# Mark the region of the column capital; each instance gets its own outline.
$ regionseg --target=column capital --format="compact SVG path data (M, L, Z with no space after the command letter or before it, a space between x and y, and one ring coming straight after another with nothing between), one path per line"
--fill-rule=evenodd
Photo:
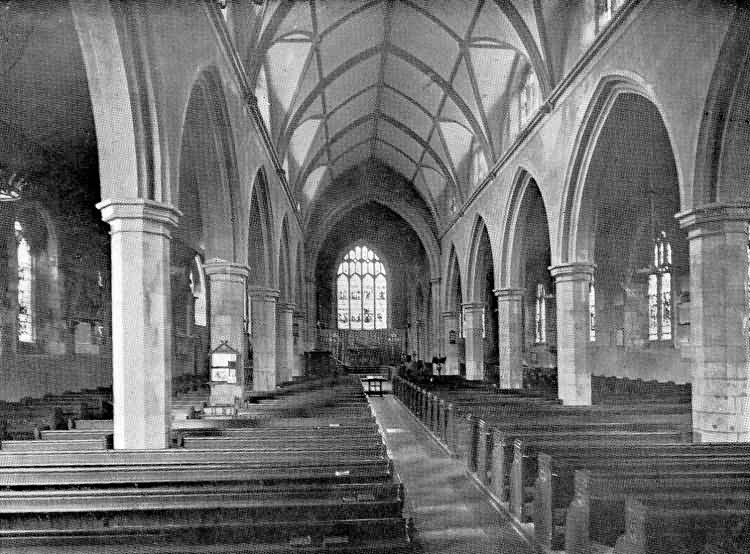
M576 262L568 263L552 266L548 268L553 278L557 281L590 280L594 273L596 266L593 262L584 261L582 262Z
M750 203L710 203L688 211L678 213L674 216L678 221L681 228L687 230L690 238L704 235L731 232L745 232L750 218Z
M280 295L279 289L261 286L249 286L247 289L248 295L252 298L257 299L261 299L267 301L277 302Z
M204 262L203 267L206 275L210 278L222 275L227 276L237 276L243 278L247 278L249 275L249 267L245 265L232 262L218 258L214 258Z
M468 302L461 305L464 311L469 313L474 312L479 312L485 309L485 302Z
M510 300L519 299L525 295L525 289L519 288L499 288L497 289L493 289L493 292L498 299L498 301L503 300Z
M296 304L287 302L278 302L277 305L277 313L280 312L286 312L291 313L293 314L296 307Z
M161 234L171 239L171 229L176 227L182 214L178 209L170 204L139 198L131 198L127 199L106 199L96 204L102 215L102 220L110 225L111 233L132 232L139 232L151 234Z
M443 311L441 314L444 319L451 318L457 318L457 313L454 311Z

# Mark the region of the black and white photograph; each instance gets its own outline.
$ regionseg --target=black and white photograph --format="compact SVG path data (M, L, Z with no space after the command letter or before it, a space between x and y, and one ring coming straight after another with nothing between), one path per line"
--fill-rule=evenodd
M0 0L0 554L750 554L750 3L745 0Z

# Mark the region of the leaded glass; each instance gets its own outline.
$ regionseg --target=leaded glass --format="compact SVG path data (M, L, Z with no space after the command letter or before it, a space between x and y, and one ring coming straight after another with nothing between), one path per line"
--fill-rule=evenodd
M338 268L336 285L337 291L337 324L339 329L368 330L387 328L387 282L383 265L376 254L366 246L357 246L346 254Z
M15 232L17 247L18 285L17 291L18 297L18 305L17 326L18 340L24 342L33 342L34 338L33 327L33 306L32 271L33 263L30 245L24 235L24 230L20 222L15 221Z

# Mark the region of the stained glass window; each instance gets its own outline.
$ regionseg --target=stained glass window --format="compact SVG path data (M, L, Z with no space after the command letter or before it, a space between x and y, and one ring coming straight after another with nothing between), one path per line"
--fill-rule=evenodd
M537 286L536 300L535 341L537 343L542 343L546 342L546 313L547 309L546 304L546 290L543 283L539 283Z
M383 329L387 328L387 281L385 268L377 255L366 246L357 246L347 253L338 267L336 284L337 296L337 324L339 329L366 330Z
M672 249L666 234L663 230L654 240L652 265L648 280L648 294L649 340L653 341L660 340L672 340L672 282L671 277L672 255Z
M33 295L32 273L33 269L33 262L30 245L25 236L23 227L20 222L15 221L15 234L17 246L18 291L18 309L17 324L18 340L22 342L33 342L34 338Z
M589 285L589 338L590 342L596 342L596 301L595 284L592 276L592 280Z
M189 282L190 288L194 301L194 310L193 317L195 325L206 326L207 322L207 308L205 279L202 265L202 261L200 257L196 255L191 265L189 276ZM245 320L249 320L248 316Z

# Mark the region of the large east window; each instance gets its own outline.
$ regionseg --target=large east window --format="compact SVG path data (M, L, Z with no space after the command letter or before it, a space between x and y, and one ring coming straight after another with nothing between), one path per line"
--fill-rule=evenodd
M654 240L652 266L648 278L648 303L649 325L648 333L650 341L667 340L672 340L672 249L665 232L661 231Z
M387 283L386 270L380 258L367 246L361 245L350 250L344 257L338 266L336 286L337 290L337 320L339 329L366 330L383 329L387 328Z

